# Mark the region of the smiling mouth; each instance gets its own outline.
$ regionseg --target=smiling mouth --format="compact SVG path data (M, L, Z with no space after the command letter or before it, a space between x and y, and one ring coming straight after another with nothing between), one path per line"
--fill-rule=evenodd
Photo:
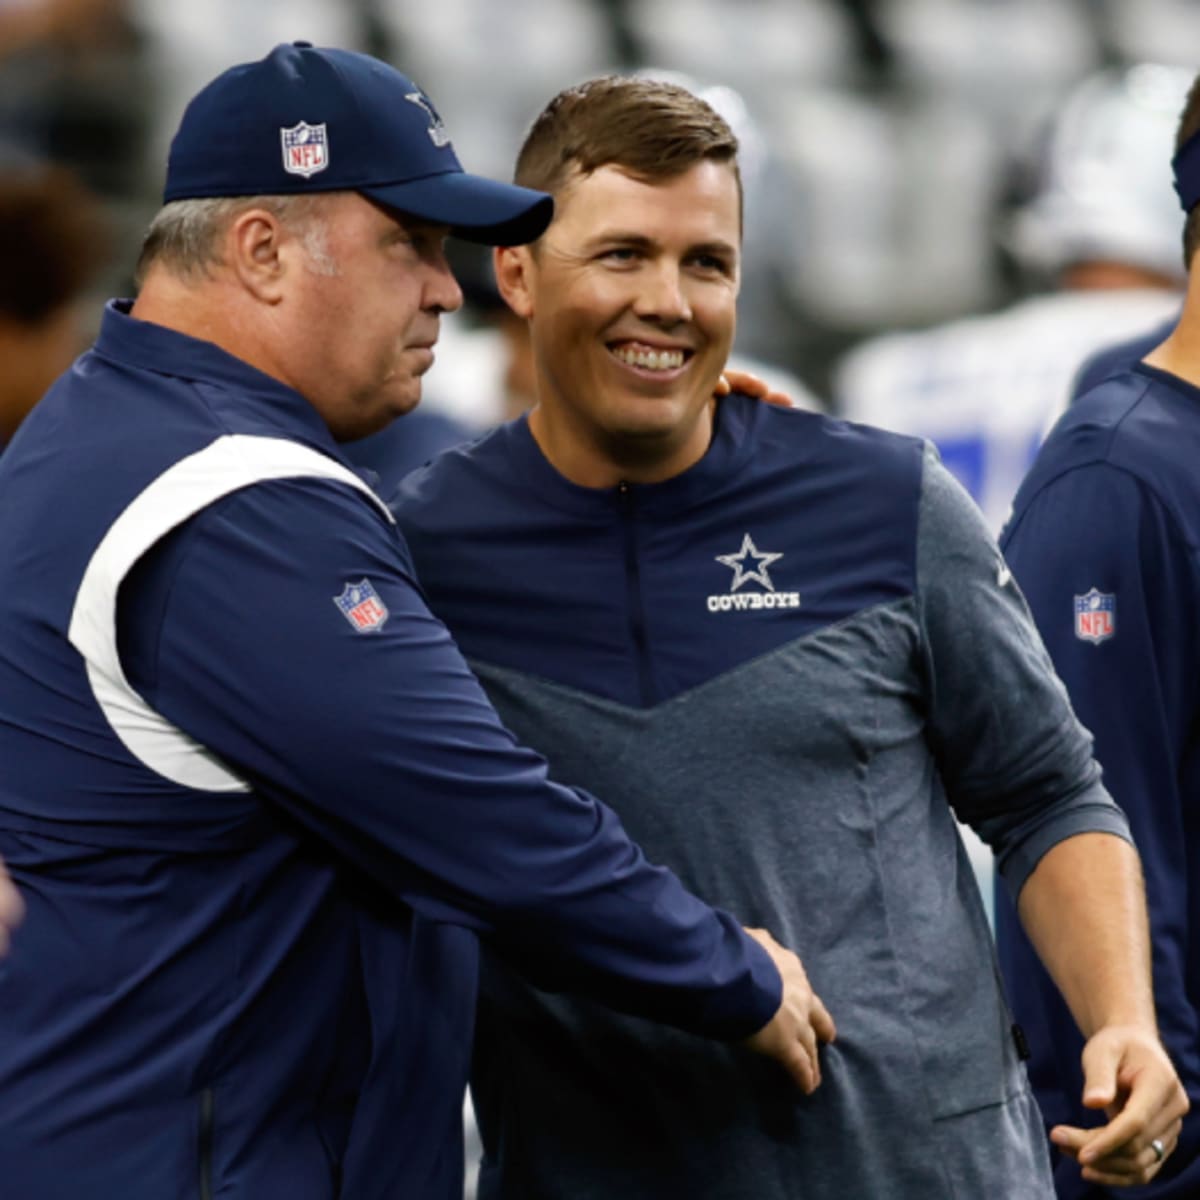
M609 352L622 364L644 371L667 373L681 369L692 356L694 351L682 348L656 348L644 344L623 342L608 345Z

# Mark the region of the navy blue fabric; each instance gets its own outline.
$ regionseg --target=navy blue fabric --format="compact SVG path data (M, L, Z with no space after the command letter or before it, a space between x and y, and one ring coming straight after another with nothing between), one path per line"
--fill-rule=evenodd
M636 707L650 707L817 628L913 592L922 442L733 396L720 404L713 441L701 462L667 482L603 490L578 487L556 472L537 448L524 417L499 428L480 443L451 451L403 482L394 504L425 581L469 657L529 672ZM730 527L745 531L759 555L783 554L765 567L773 588L748 580L734 590L738 575L718 557L738 556L744 543L729 536ZM797 599L797 607L761 608L734 622L710 604L767 592ZM554 593L527 587L529 577L561 571L567 561L571 571ZM424 554L425 544L452 536L455 554ZM492 566L499 544L510 574L498 578ZM527 610L532 602L546 605L533 622ZM541 631L536 646L525 635L532 623ZM896 516L896 503L908 509L909 520ZM764 560L746 556L745 570ZM490 486L499 477L507 489Z
M1173 320L1144 335L1107 347L1088 358L1081 366L1072 383L1071 392L1072 402L1111 376L1130 369L1165 340L1174 327Z
M365 438L340 445L342 453L355 467L373 473L372 486L379 495L386 497L392 495L406 475L427 463L439 453L470 440L473 435L467 427L447 415L420 407Z
M432 101L412 82L389 65L365 54L298 43L279 45L262 60L229 68L190 101L171 146L163 202L189 198L271 195L342 190L358 191L388 207L452 227L471 240L515 245L536 239L550 222L554 203L548 194L465 174ZM299 140L294 147L288 144L289 131Z
M198 1185L201 1144L210 1143L213 1195L448 1199L461 1195L461 1105L472 1031L479 933L493 938L546 987L581 986L616 1005L715 1036L742 1036L766 1022L779 1001L778 973L732 918L705 907L629 842L614 814L588 795L548 782L544 761L505 731L442 625L426 608L401 537L370 500L344 483L299 478L251 485L211 505L148 550L120 590L119 641L126 673L154 707L248 780L251 791L211 792L173 782L144 766L113 733L65 632L83 570L114 518L169 466L229 432L288 439L342 461L326 429L302 397L215 348L108 309L98 344L47 394L0 459L0 849L29 905L21 936L0 968L0 1146L5 1196L119 1196L133 1200L190 1195ZM333 602L347 583L368 578L390 614L378 630L361 634Z
M1137 1192L1163 1200L1200 1196L1200 940L1200 750L1200 495L1195 468L1200 459L1200 391L1143 363L1111 377L1076 400L1052 432L1019 493L1002 546L1081 720L1092 731L1106 786L1126 812L1144 864L1152 930L1154 986L1161 1033L1193 1102L1178 1149L1154 1184ZM1018 924L1012 904L999 888L996 909L999 952L1016 1014L1029 1036L1031 1080L1048 1123L1096 1124L1097 1117L1081 1107L1080 1034ZM1076 634L1075 600L1093 590L1113 598L1114 633L1098 642ZM1083 1182L1076 1166L1063 1157L1055 1174L1063 1200L1098 1200L1111 1192Z

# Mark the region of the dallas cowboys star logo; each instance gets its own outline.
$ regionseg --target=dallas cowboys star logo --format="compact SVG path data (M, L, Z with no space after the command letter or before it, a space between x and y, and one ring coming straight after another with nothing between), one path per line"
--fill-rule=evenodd
M419 91L404 94L404 98L425 111L430 122L427 132L435 147L442 148L449 144L450 138L441 118L429 98Z
M730 590L735 593L743 584L752 581L757 582L773 593L776 589L766 568L783 557L783 553L766 553L758 551L748 532L744 537L739 553L716 556L716 561L732 569L735 573ZM747 569L747 560L752 560L753 565L751 569Z

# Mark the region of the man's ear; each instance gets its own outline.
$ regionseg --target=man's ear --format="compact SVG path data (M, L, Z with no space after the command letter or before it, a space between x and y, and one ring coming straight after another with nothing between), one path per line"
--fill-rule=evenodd
M517 316L528 320L533 314L533 274L537 269L530 246L511 247L496 247L493 253L494 270L498 288L502 297Z
M277 216L267 210L255 208L239 214L227 229L225 246L227 262L243 286L258 299L269 304L278 304L282 299L284 278L289 269L295 270L299 265L294 252L300 248L285 230Z

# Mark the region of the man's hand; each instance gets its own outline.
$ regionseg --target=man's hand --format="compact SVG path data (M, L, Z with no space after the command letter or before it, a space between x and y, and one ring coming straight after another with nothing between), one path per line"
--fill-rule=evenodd
M762 929L747 929L747 933L762 945L774 962L783 980L783 992L780 1006L772 1020L745 1042L752 1050L779 1060L806 1094L811 1094L821 1083L818 1049L818 1042L832 1042L836 1035L835 1024L821 1001L813 991L798 957L777 943L767 931Z
M1183 1115L1188 1111L1189 1101L1169 1059L1154 1032L1141 1026L1111 1026L1100 1029L1085 1045L1082 1058L1084 1073L1083 1104L1088 1108L1104 1110L1109 1119L1105 1125L1087 1130L1063 1125L1052 1128L1050 1138L1061 1151L1079 1161L1084 1179L1110 1188L1144 1184L1154 1177L1177 1144Z
M719 377L715 390L715 396L722 397L736 391L764 402L784 407L795 407L794 400L785 393L772 390L766 381L751 373L727 369Z
M7 952L12 931L18 926L24 914L24 905L0 859L0 956Z

